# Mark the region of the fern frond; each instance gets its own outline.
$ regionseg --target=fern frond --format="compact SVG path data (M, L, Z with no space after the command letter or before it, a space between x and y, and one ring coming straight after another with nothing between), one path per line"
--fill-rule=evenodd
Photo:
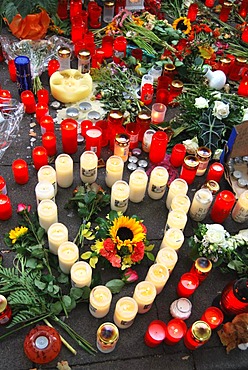
M8 328L10 328L18 324L22 324L22 325L32 320L36 317L42 315L40 314L44 314L43 312L39 312L39 310L22 310L17 313L17 314L13 316L13 318L11 322L7 327Z
M30 295L28 291L23 289L24 290L22 290L11 292L8 298L8 301L11 306L19 305L20 306L26 305L29 306L29 305L32 306L39 302L39 298L38 294L37 297L32 295Z

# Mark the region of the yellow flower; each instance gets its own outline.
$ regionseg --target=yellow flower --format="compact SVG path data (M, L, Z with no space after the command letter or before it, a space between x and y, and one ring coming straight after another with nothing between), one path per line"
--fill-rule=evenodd
M105 34L108 34L106 35L111 34L116 32L114 31L118 31L118 28L115 22L116 21L109 23L105 28Z
M23 236L28 232L28 228L26 227L20 226L22 227L16 227L16 228L11 230L9 233L9 237L12 241L12 244L15 244L18 239Z
M99 254L101 249L103 248L103 241L98 240L97 239L95 243L91 248L91 249Z
M139 18L141 17L138 17L132 16L132 19L136 25L141 26L144 24L144 21Z
M205 59L210 59L212 56L214 52L213 48L209 46L199 46L198 48L201 56Z
M117 246L117 250L124 246L128 247L130 253L132 253L134 244L143 240L144 240L145 236L143 228L140 222L133 218L126 216L122 216L115 219L112 226L110 228L109 233L112 240Z
M189 19L186 17L180 17L173 21L172 27L176 30L179 30L183 32L185 34L189 34L191 30L191 24L190 19Z

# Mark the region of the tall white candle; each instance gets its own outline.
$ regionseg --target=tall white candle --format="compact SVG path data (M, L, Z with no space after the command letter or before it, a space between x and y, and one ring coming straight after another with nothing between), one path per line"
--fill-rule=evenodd
M70 271L71 279L73 286L76 287L81 288L87 286L89 287L91 285L92 275L92 269L88 262L82 261L78 261L73 264Z
M124 181L120 180L114 183L111 190L111 210L113 210L120 211L124 213L127 209L128 205L128 201L130 192L130 189L128 183Z
M79 250L78 246L74 243L69 241L66 241L59 246L58 251L59 266L63 273L68 274L70 273L71 268L76 261L78 260L79 256Z
M57 205L51 200L42 200L39 204L37 208L38 215L39 219L40 226L44 228L46 231L47 232L50 226L54 223L58 222L58 214Z
M83 182L91 184L96 181L97 177L97 170L98 158L96 154L92 151L87 151L83 152L80 158L80 177Z
M93 316L97 318L101 318L107 315L109 311L111 302L112 300L112 294L110 290L110 289L105 286L101 285L94 287L91 291L89 301L89 310L92 315Z
M41 181L40 183L39 181L35 187L35 193L36 197L37 205L39 204L41 200L49 199L55 202L55 194L53 185L48 181Z
M164 265L168 270L170 275L178 260L178 256L176 251L174 249L167 247L169 248L164 248L159 250L156 257L155 262Z
M211 191L210 190L206 188L202 188L197 191L194 196L190 209L189 214L192 219L199 222L203 220L206 216L211 206L213 200L213 196Z
M138 305L136 301L133 298L129 297L121 297L117 302L115 308L114 315L113 319L115 324L121 329L125 329L130 327L133 323L138 311Z
M148 281L142 281L136 285L133 296L138 305L138 313L142 314L148 312L152 306L152 305L157 293L154 284Z
M67 188L71 186L73 182L73 161L71 157L67 154L61 154L56 158L55 163L56 174L57 180L57 184L62 188Z
M148 181L148 177L145 171L137 169L131 173L129 181L130 193L129 197L130 201L135 202L133 203L138 203L142 201L145 195L146 190Z
M122 179L124 166L124 162L121 157L113 155L109 157L106 163L106 172L105 181L107 186L110 187L117 181Z
M165 231L163 239L161 244L160 249L166 248L168 247L177 250L181 247L184 241L184 235L182 231L182 230L175 228L171 228L166 231Z
M149 185L148 186L148 194L152 199L157 200L162 198L165 192L169 176L167 169L161 166L156 166L152 171L150 175Z
M58 249L60 245L64 242L68 241L68 230L66 226L64 224L56 222L50 226L47 233L48 239L49 248L50 252L56 255L58 254Z
M166 200L166 206L168 210L170 209L172 200L174 196L178 195L178 194L182 195L182 194L186 195L188 191L188 186L187 182L183 179L178 178L174 180L173 180L170 185Z
M176 210L180 209L184 211L187 214L189 210L191 202L190 201L189 197L186 195L176 195L176 196L172 198L171 206L171 210Z
M147 273L145 280L153 283L156 289L156 293L158 294L161 292L165 285L169 277L169 272L167 267L162 264L158 263L151 265Z
M247 190L240 194L237 202L234 207L232 211L232 217L235 222L241 223L245 222L248 218L248 190Z
M38 180L39 182L44 181L48 181L53 184L54 189L55 197L57 193L57 182L56 173L55 169L51 166L49 165L45 165L40 168L37 174L38 176Z
M177 228L183 231L186 225L187 221L187 214L182 210L172 210L174 211L170 211L167 218L167 222L165 227L165 231L166 230L170 228Z

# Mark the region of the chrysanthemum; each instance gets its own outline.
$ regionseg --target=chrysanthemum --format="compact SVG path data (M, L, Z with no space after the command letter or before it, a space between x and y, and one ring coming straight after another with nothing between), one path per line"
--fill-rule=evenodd
M176 19L175 19L172 25L172 26L175 30L179 30L183 32L185 34L189 34L191 30L191 24L190 19L189 19L186 17L180 17Z
M16 228L11 230L9 233L9 237L12 241L12 244L15 244L17 240L28 232L28 228L26 227L20 226L22 227L16 227Z

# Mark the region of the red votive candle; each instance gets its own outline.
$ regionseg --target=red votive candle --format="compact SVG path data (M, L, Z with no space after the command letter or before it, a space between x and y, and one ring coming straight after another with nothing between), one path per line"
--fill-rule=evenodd
M101 17L102 9L98 4L93 2L93 3L90 9L88 9L89 19L89 23L90 27L96 29L101 27Z
M92 121L88 120L83 120L81 123L81 134L84 138L86 136L86 132L88 129L93 127L93 125Z
M60 64L58 60L54 59L53 59L49 61L48 64L48 75L50 78L52 74L58 70L59 70L60 66Z
M241 3L238 11L239 15L240 15L244 18L245 18L248 12L248 0L242 0L242 2Z
M206 181L213 180L219 183L221 179L224 172L224 167L221 163L215 162L211 164L208 171Z
M246 42L247 44L248 42L248 26L246 26L243 31L241 37L242 41ZM247 10L248 8L248 3L247 5Z
M182 144L178 143L180 144L177 144L173 147L172 152L170 157L170 161L171 163L174 167L178 167L182 166L186 153L186 147Z
M222 6L221 9L221 11L219 15L219 19L223 22L227 22L231 11L232 9L233 3L229 2L230 1L225 1Z
M3 194L7 195L7 188L5 179L1 176L0 177L0 194Z
M109 35L102 37L102 48L104 52L104 56L105 58L109 58L112 57L113 53L113 44L114 40L112 36L107 36Z
M243 76L237 91L238 95L246 97L248 96L248 72L245 72ZM247 32L247 43L248 41L248 30Z
M0 90L0 104L3 103L9 103L11 98L12 98L12 96L9 90Z
M52 117L48 115L44 116L43 116L40 121L41 132L42 136L45 132L54 132L54 121Z
M50 157L55 155L57 151L56 146L56 137L54 133L55 132L48 132L50 131L46 132L42 135L42 144L47 151L47 155L50 156Z
M177 286L177 293L179 297L190 297L195 291L199 285L199 281L197 276L194 274L190 273L186 273L182 275L179 282Z
M157 131L152 137L151 145L150 147L149 158L151 162L156 163L162 162L165 156L168 142L168 137L166 133L162 131Z
M127 39L123 36L117 36L114 41L113 46L113 61L117 64L119 64L121 61L126 55L127 43Z
M37 103L36 106L36 119L39 124L41 119L44 116L49 114L49 112L48 105L46 104L41 103Z
M197 169L199 166L199 161L196 157L192 155L189 155L184 158L183 163L179 177L185 180L189 185L192 184L196 176Z
M145 334L144 340L146 345L150 347L156 347L161 343L162 343L165 338L166 334L166 325L163 321L159 320L153 320L149 325Z
M108 145L109 138L108 133L108 120L100 120L95 123L95 126L100 128L102 131L102 144L101 142L102 147L104 147Z
M129 148L132 149L136 148L138 145L138 140L140 127L139 126L137 123L129 123L124 127L126 127L126 131L130 138L130 144Z
M164 342L168 345L174 345L180 341L184 336L185 335L187 330L187 326L183 320L179 319L172 319L167 323L166 330L166 336Z
M37 95L38 103L44 104L48 105L49 103L49 92L48 90L43 88L44 89L41 89L37 91Z
M205 0L205 6L209 7L210 8L214 6L215 0Z
M206 309L201 318L201 320L207 322L205 323L209 324L210 328L213 329L217 328L223 321L224 317L223 313L219 308L212 306L211 306Z
M194 350L202 346L203 345L210 339L211 335L211 329L209 325L205 322L200 320L195 322L194 322L191 327L187 330L186 334L184 337L184 343L186 347L190 350Z
M86 151L93 151L97 156L99 158L101 154L101 150L102 144L101 146L102 138L102 130L98 127L93 127L86 130Z
M12 208L11 204L10 199L7 195L3 194L0 194L0 220L8 220L12 215Z
M164 88L161 88L157 90L156 95L156 103L161 103L167 106L169 102L169 92L168 90Z
M24 109L27 114L31 114L36 112L36 103L35 98L33 92L29 90L26 90L20 93L22 94L20 95L22 103L24 104Z
M194 3L192 3L189 7L188 9L187 18L190 19L191 22L194 22L196 19L198 11L198 4Z
M38 170L43 166L48 164L48 159L47 150L42 146L37 146L39 147L35 147L32 152L32 156L35 169Z
M77 121L69 118L64 120L61 123L61 130L62 140L63 152L67 154L72 154L76 153L77 149Z
M26 161L22 159L17 159L13 161L12 166L12 170L14 177L16 183L21 184L26 184L28 181L29 177L28 170L28 166Z
M227 190L224 190L217 194L217 195L210 214L211 219L215 222L220 224L224 222L225 220L229 215L235 203L236 199L234 195L231 191Z
M142 49L138 48L136 48L131 51L131 55L137 59L137 60L142 61L143 53Z
M12 82L16 82L17 80L16 69L14 60L9 60L8 63L8 67L10 78Z
M192 273L196 275L199 281L199 285L200 284L206 279L210 272L212 268L212 264L211 261L204 257L200 257L196 259L196 260L193 264L190 270L190 273Z

